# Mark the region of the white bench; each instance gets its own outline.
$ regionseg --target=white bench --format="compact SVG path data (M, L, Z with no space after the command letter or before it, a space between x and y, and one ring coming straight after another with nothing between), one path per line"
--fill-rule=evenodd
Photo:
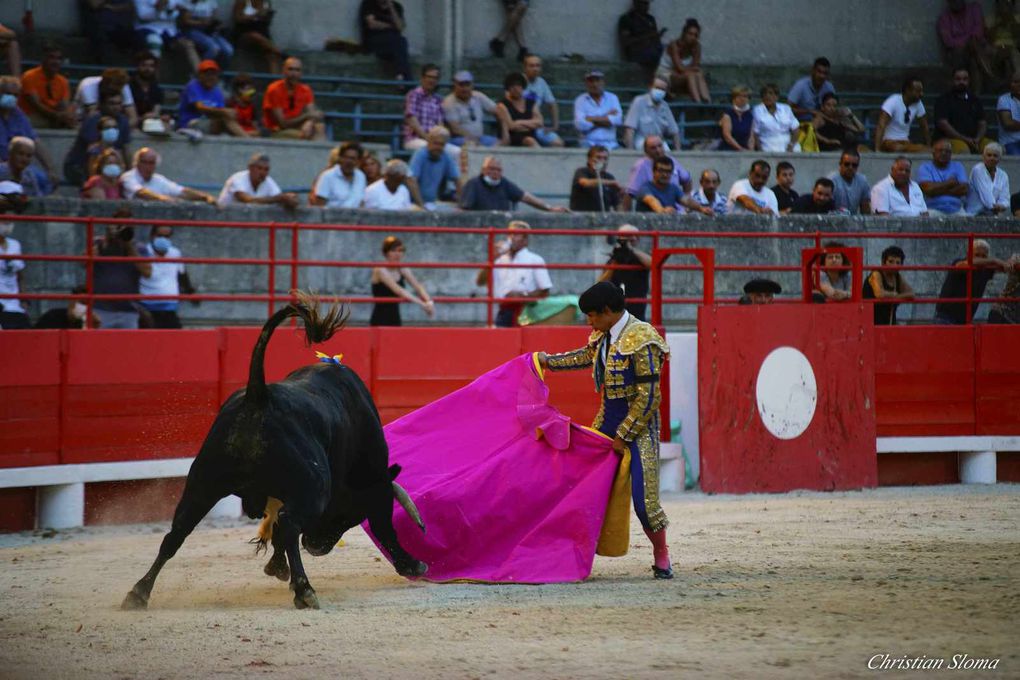
M958 460L960 481L967 484L993 484L997 482L996 460L997 452L1008 452L1020 451L1020 436L930 436L928 437L878 437L876 443L877 453L918 453L955 452L959 454Z

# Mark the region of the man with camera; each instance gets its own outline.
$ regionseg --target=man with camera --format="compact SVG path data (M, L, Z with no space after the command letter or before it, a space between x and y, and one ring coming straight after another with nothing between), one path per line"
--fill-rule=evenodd
M617 265L637 266L642 269L605 269L599 277L599 281L610 281L622 289L627 299L626 310L640 321L645 321L646 303L632 300L647 298L649 287L649 278L651 262L651 256L639 248L639 230L635 225L625 224L618 229L614 248L606 265Z
M93 266L93 292L98 295L136 295L139 291L139 281L141 277L149 278L152 274L152 264L147 262L124 262L97 260ZM106 226L106 234L90 245L89 254L101 257L140 257L139 252L134 242L134 226L111 223ZM101 300L94 303L93 307L103 329L139 329L139 307L137 301L125 300ZM116 210L113 218L131 218L131 211L127 207Z

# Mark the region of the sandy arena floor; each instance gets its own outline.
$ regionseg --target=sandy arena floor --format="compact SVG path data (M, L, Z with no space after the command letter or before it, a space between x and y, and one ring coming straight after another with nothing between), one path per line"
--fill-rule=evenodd
M239 522L202 525L163 572L146 612L120 612L120 600L153 560L166 525L97 528L43 535L0 535L0 678L152 678L259 677L427 678L864 677L916 677L918 671L868 671L872 656L944 658L947 669L954 655L999 659L996 671L952 671L952 677L1020 677L1020 485L881 489L868 492L735 497L682 494L667 499L678 578L667 583L650 579L650 551L636 521L632 521L632 554L618 559L597 558L592 576L586 583L544 586L416 585L397 577L359 529L349 534L347 545L326 558L307 558L306 565L324 608L320 611L295 611L286 585L264 576L248 542L254 526Z

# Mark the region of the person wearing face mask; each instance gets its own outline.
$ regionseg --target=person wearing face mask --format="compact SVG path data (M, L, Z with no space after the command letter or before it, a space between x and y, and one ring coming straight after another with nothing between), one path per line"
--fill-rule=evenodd
M160 262L159 259L177 259L182 257L182 251L172 244L173 226L162 225L150 229L149 242L141 244L138 248L139 255L143 257L152 257L157 259L151 263L151 272L149 276L142 275L139 281L138 292L143 295L160 296L172 296L196 292L190 283L184 264L179 262ZM178 315L179 301L171 298L161 300L141 300L141 306L151 314L153 328L162 329L181 329L182 325Z
M27 137L18 136L11 139L8 145L8 162L0 162L0 181L11 181L21 185L22 191L25 196L40 196L44 195L37 176L29 168L35 152L35 142Z
M629 148L642 148L646 137L654 135L670 141L673 149L680 149L679 128L665 99L668 87L666 80L657 76L651 83L649 92L635 97L631 103L624 121L624 147Z
M82 186L89 175L90 159L98 158L105 149L114 148L121 156L121 164L124 165L128 146L131 140L131 124L129 118L123 113L123 97L118 91L104 91L101 97L98 111L89 115L83 120L76 137L64 160L63 169L65 178L74 185Z
M50 156L44 145L39 142L37 134L27 116L18 106L18 99L21 89L20 80L11 76L0 76L0 161L7 161L10 140L15 137L26 137L35 142L35 156L44 173L33 165L29 171L36 175L43 193L48 193L60 182L54 171Z
M0 264L0 329L9 330L27 329L31 327L30 321L18 297L20 291L25 261L18 259L1 259ZM22 251L20 242L10 236L14 227L13 222L4 220L4 215L0 214L0 255L20 255ZM0 195L21 194L21 186L9 181L0 181Z
M88 309L86 303L80 300L69 300L66 306L51 308L36 320L34 329L83 329ZM83 284L72 288L71 295L80 296L86 294L86 288ZM101 324L98 316L93 310L90 328L99 328Z
M717 150L724 151L753 151L757 143L753 127L754 120L750 105L750 99L751 89L744 85L737 85L732 88L730 93L731 103L730 109L724 110L719 120L720 142Z
M106 149L99 156L95 165L93 173L83 186L80 195L82 199L105 200L117 200L125 198L119 178L124 171L124 165L123 160L115 149Z
M553 206L523 190L517 185L504 177L501 161L493 156L487 156L483 161L480 175L467 182L462 189L460 204L462 210L488 210L509 211L515 203L523 202L542 211L553 212L570 212L565 207Z

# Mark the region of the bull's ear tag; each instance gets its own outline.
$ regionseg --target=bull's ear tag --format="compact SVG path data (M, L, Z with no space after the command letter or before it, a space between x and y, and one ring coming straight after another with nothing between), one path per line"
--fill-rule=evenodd
M341 354L331 356L321 352L316 351L316 356L320 362L341 365L343 356L345 355Z

